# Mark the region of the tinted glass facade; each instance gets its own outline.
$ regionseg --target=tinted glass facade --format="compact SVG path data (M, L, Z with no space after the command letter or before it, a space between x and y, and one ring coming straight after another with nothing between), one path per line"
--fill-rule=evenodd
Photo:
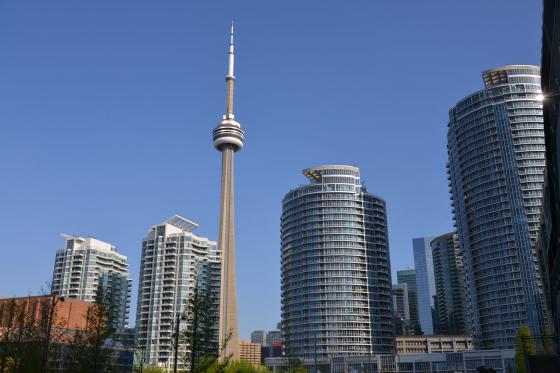
M425 237L413 239L413 246L416 275L417 295L418 313L420 326L424 335L434 335L433 320L435 308L434 307L435 285L433 265L432 252L430 243L434 237Z
M401 284L393 285L393 303L394 311L396 316L406 320L410 320L410 314L408 300L408 294L407 283Z
M267 333L265 331L261 330L251 331L251 343L256 343L262 345L260 346L264 346L265 345L266 337Z
M272 330L267 332L266 337L266 346L270 346L280 344L283 342L282 332L279 330Z
M410 314L410 319L411 325L414 329L418 329L419 327L418 311L416 289L416 271L412 269L403 270L397 271L397 280L398 284L407 284L408 297L408 301Z
M542 290L533 245L538 233L545 161L544 137L539 67L522 65L511 65L482 72L485 88L461 100L449 113L448 138L448 168L454 215L461 249L464 253L472 329L479 347L490 348L514 348L514 336L519 327L528 325L534 334L541 334L544 323Z
M385 201L368 193L360 181L359 168L347 166L323 166L304 170L304 175L309 178L310 184L290 191L283 199L281 226L282 286L282 324L287 355L302 358L312 358L316 355L320 359L338 355L352 355L394 352L394 336L391 279Z

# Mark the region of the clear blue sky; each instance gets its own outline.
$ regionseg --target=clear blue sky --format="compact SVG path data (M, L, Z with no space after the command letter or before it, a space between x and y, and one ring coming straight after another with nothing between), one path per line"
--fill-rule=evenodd
M391 254L393 271L413 265L411 238L444 233L452 229L446 173L446 129L448 109L461 98L482 87L481 70L507 64L538 64L540 60L541 0L418 1L150 1L0 0L0 296L33 294L51 277L55 251L62 247L61 232L93 236L112 243L128 257L134 283L132 310L135 304L141 241L149 227L177 213L200 224L199 235L217 237L220 155L212 146L211 133L224 111L227 35L230 18L237 23L236 115L246 132L246 147L236 158L236 186L238 291L241 337L248 337L251 329L273 329L280 317L280 273L279 222L282 195L305 181L301 169L320 164L349 164L359 166L369 191L387 199Z

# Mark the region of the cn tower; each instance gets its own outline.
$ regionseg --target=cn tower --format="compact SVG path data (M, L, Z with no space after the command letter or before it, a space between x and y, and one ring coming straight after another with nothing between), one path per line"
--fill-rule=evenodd
M228 72L225 78L226 82L226 111L222 120L213 131L214 147L222 153L222 166L220 216L218 246L222 254L219 336L220 348L227 341L226 349L220 352L220 357L223 359L229 356L234 360L239 360L239 342L236 291L235 237L234 212L234 154L243 147L244 133L239 124L234 118L233 109L234 87L235 78L234 73L234 54L233 23L232 21L230 36Z

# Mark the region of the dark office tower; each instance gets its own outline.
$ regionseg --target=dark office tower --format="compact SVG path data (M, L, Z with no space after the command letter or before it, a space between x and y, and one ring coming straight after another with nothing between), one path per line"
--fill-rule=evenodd
M265 331L261 330L256 330L251 332L251 343L260 344L258 345L265 346L266 338L267 334Z
M393 285L392 292L394 312L397 316L406 320L410 320L410 316L408 300L408 294L407 283Z
M431 243L433 259L433 265L436 289L436 333L450 335L463 335L468 334L466 309L467 305L465 286L465 278L463 257L459 249L458 238L455 233L448 233L434 239Z
M397 271L397 280L398 284L407 284L408 296L408 300L410 315L410 323L412 328L418 332L420 327L419 326L418 306L417 299L416 272L414 269L407 269L403 270Z
M298 358L328 358L332 356L394 353L395 344L386 209L384 200L367 192L365 186L361 184L359 168L350 166L319 166L302 171L311 183L288 192L283 199L281 224L282 312L282 323L286 355Z
M538 234L545 162L545 151L539 66L511 65L482 72L485 88L466 97L450 110L448 129L448 169L454 213L461 251L464 255L470 303L470 315L477 346L484 348L511 348L515 346L515 333L520 326L528 325L534 335L542 334L544 326L544 315L542 289L537 261L533 246Z
M393 304L395 323L395 332L397 336L410 335L410 311L408 301L408 294L407 283L393 285L392 292Z
M419 322L424 335L434 335L434 317L435 307L434 303L435 291L435 283L433 267L432 249L430 243L434 237L413 238L413 247L416 276L416 289L418 310Z
M265 345L267 346L271 346L275 345L282 344L283 340L282 333L280 330L272 330L267 332L265 341Z
M548 303L552 312L552 321L556 330L556 335L560 336L560 236L558 229L560 225L560 93L560 5L558 1L552 0L544 0L543 16L542 74L542 84L545 140L546 144L547 180L544 198L543 221L540 244L542 249L541 256L544 268L543 276ZM558 338L558 345L560 345L560 337Z

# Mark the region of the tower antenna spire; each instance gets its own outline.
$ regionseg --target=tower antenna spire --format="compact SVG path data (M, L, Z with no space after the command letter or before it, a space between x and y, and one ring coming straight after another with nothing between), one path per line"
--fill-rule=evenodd
M233 20L231 21L230 36L229 53L228 68L228 72L226 76L226 110L225 119L234 119L233 108L234 86L235 77L234 74L234 24Z
M233 18L231 22L230 35L230 45L233 46L234 42L234 23Z

